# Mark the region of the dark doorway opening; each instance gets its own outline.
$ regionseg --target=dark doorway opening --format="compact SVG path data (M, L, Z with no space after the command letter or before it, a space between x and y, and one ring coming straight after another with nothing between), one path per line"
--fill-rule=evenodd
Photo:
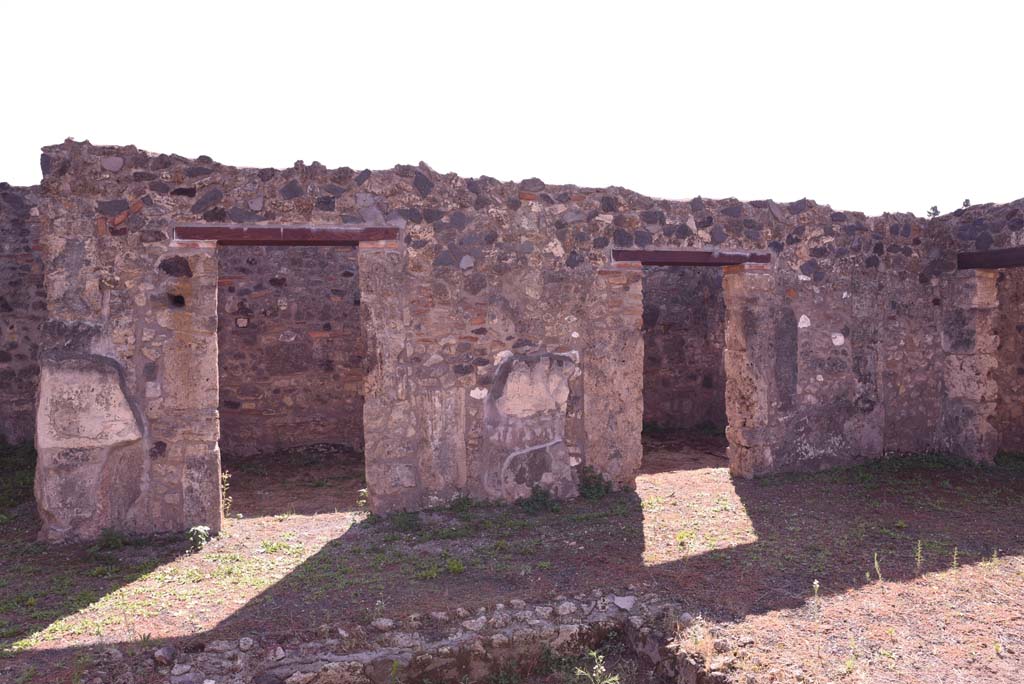
M674 248L670 249L613 249L612 254L614 261L643 264L643 330L645 345L644 374L644 459L642 470L646 472L728 466L725 388L726 383L725 352L726 306L722 267L772 263L770 253L761 251Z
M398 229L387 226L347 226L308 224L203 224L177 224L174 240L212 242L219 246L218 318L222 487L226 486L225 511L227 515L308 514L356 510L366 487L362 428L362 398L366 343L359 311L358 247L361 242L396 240Z
M711 266L645 266L643 283L644 385L644 472L727 466L725 428L726 424L724 351L725 345L725 307L722 269Z
M222 244L218 249L219 274L218 291L221 458L231 500L230 514L252 516L285 513L312 514L354 509L364 485L363 427L363 387L366 346L360 315L357 246L235 246Z

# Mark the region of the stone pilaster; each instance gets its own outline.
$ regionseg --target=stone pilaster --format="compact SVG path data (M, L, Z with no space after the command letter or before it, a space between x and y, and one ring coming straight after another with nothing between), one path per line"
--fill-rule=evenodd
M370 505L375 512L422 508L418 445L418 413L423 407L417 406L410 385L407 366L403 362L407 355L407 344L412 328L412 317L401 291L408 285L404 273L404 260L397 242L390 241L362 242L358 249L358 270L360 281L362 319L367 348L367 369L364 384L364 408L363 412L366 476Z
M585 462L617 486L631 486L639 470L642 457L641 439L643 415L643 402L642 265L634 263L618 263L600 269L587 304L588 339L584 348L584 420L586 436Z
M217 269L214 243L174 243L152 266L161 274L153 285L140 286L144 273L126 268L98 275L94 284L97 304L94 322L70 325L52 319L48 324L48 341L41 357L41 375L37 413L36 441L38 456L35 485L38 508L43 524L39 537L50 542L94 538L108 528L130 533L171 532L203 524L218 532L221 525L220 463L218 446L217 297ZM113 313L112 301L134 301L135 308L120 307Z
M942 444L951 454L976 462L990 462L998 449L999 435L994 425L998 396L998 389L994 372L998 364L997 352L999 339L996 333L998 306L997 272L989 270L970 270L955 272L947 279L941 325L941 341L944 357L943 377L946 402L941 420Z
M725 356L727 430L730 471L736 476L751 477L771 470L773 461L770 429L771 413L770 394L774 384L773 315L771 307L772 276L768 266L746 264L726 267L723 282L726 313Z

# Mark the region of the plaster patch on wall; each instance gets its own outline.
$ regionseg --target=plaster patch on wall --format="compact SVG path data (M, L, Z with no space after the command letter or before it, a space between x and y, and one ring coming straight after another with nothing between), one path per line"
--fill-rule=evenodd
M534 487L538 486L556 496L562 497L575 495L575 487L572 477L570 461L563 441L561 439L514 452L508 456L503 464L501 476L503 495L507 500L516 500L530 496Z
M544 357L537 359L514 359L508 368L503 387L496 391L495 407L502 413L508 416L519 418L527 418L539 413L564 411L569 394L568 380L577 372L576 365L567 360L550 357Z
M484 408L484 428L493 456L491 475L487 479L492 482L490 495L512 500L529 496L534 487L539 487L557 496L572 496L576 490L566 443L566 416L571 394L571 383L580 373L576 354L547 353L528 355L508 353L498 367L491 390L479 388L486 397Z
M141 422L126 398L119 370L113 361L96 358L49 360L41 367L37 423L37 445L39 449L81 449L110 447L139 440L142 436Z

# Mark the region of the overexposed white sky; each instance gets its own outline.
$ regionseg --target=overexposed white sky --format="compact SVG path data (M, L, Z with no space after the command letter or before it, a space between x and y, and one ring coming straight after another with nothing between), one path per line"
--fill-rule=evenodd
M99 144L134 144L149 151L211 156L219 162L248 166L289 166L299 159L362 169L425 161L438 171L591 186L619 185L658 197L810 198L847 210L925 212L934 204L947 213L964 200L1005 202L1024 195L1024 3L1011 1L705 2L384 2L226 2L47 2L6 3L0 15L0 179L19 185L39 182L38 148L71 137Z

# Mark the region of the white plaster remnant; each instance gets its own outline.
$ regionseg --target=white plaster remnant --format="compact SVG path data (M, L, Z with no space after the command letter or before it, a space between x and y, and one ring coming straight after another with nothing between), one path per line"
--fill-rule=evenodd
M835 332L831 334L831 341L834 346L842 346L845 342L845 336L840 332Z
M580 336L580 335L577 331L573 331L570 336L574 339L578 339Z
M808 276L803 274L799 274L798 276L798 280L802 282L810 281L812 278Z
M823 382L824 378L822 374L818 374L817 376L816 374L816 380L819 382Z
M848 299L850 295L849 296L849 292L845 291L842 294L842 298L844 299Z
M807 328L811 326L811 321L807 315L801 315L798 321L798 328Z
M547 411L562 412L569 397L569 380L579 371L575 365L553 363L551 359L544 359L532 363L516 361L508 374L503 395L497 400L497 407L505 415L523 418Z
M470 392L470 396L475 399L479 399L481 400L487 397L488 393L488 389L481 387L475 387Z
M509 350L504 350L499 352L495 356L494 361L494 365L499 365L507 359L513 356L513 352Z
M41 369L37 413L37 427L36 444L39 449L83 449L109 447L128 443L141 439L141 429L120 384L117 371L113 367L100 363L70 360L57 365L44 364Z

